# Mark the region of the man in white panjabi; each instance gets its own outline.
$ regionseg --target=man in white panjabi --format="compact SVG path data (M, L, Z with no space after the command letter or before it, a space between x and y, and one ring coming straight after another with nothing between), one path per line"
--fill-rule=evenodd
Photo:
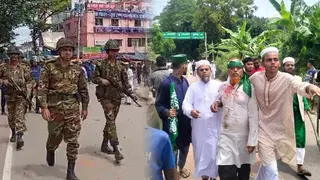
M216 164L216 151L220 128L221 122L221 117L222 113L221 110L214 114L211 110L211 105L218 100L219 95L218 90L222 83L218 81L211 79L211 67L209 61L205 60L201 60L197 62L196 67L197 75L201 80L190 85L188 89L182 106L184 114L191 118L192 134L192 142L194 155L195 167L195 172L194 176L198 178L201 177L203 180L214 179L218 176L218 168Z
M134 82L134 75L132 70L129 66L129 64L130 63L126 62L124 64L126 67L128 78L129 83L131 86L134 91L133 80ZM131 105L131 98L127 96L125 98L125 104Z
M256 73L251 76L250 80L253 86L259 108L259 129L258 152L260 158L262 162L256 180L278 180L277 158L286 163L295 164L295 153L296 148L292 109L293 105L293 97L294 93L304 96L313 98L314 95L320 95L320 89L312 84L297 81L292 75L278 71L280 66L278 49L274 47L270 47L265 49L261 52L262 64L265 68L265 71Z
M230 78L230 81L224 82L219 89L220 99L212 108L216 112L219 102L223 107L223 113L222 124L220 132L220 136L218 142L218 150L217 161L219 176L220 180L249 180L250 178L251 164L253 164L255 159L255 147L258 141L258 125L259 121L258 112L258 107L248 75L243 72L244 65L240 60L235 59L228 62L227 66L228 68L228 74Z

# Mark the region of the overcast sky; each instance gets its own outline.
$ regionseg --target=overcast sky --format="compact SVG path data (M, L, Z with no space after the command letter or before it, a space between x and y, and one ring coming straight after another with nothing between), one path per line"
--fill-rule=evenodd
M260 17L270 17L277 16L277 12L276 11L268 0L255 0L254 2L258 9L255 14L256 15ZM27 41L31 41L30 32L29 28L23 27L15 30L15 32L19 34L20 35L16 38L15 42L19 45ZM159 15L169 0L153 0L153 9L154 15ZM317 2L319 0L305 0L305 2L309 5L311 5ZM288 7L289 7L291 0L284 0L287 6ZM280 2L280 0L277 1Z

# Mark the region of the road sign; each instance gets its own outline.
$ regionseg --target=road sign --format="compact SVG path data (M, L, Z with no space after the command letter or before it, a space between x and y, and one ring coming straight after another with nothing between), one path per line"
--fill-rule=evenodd
M177 39L190 39L190 32L178 32L177 35Z
M203 32L191 32L191 39L205 39L205 33Z
M173 32L163 32L163 38L166 39L176 39L177 37L177 33Z

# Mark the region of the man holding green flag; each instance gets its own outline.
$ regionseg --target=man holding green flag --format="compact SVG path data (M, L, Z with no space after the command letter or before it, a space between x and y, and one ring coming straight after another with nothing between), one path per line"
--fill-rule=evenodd
M189 86L187 79L183 77L187 71L187 67L188 63L186 55L182 54L172 56L172 67L173 71L171 75L163 80L158 90L157 95L156 101L155 105L160 118L162 119L163 126L163 130L168 133L171 141L175 156L176 163L179 154L178 164L179 168L179 172L181 177L186 178L190 176L190 172L189 172L184 168L189 150L189 148L191 141L191 127L190 118L183 114L182 108L182 104L186 93Z

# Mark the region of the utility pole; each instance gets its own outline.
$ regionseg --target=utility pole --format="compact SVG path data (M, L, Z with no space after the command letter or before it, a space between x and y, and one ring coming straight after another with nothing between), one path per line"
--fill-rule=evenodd
M78 43L77 50L77 59L79 62L80 56L80 44L81 42L80 43L81 38L80 40L81 36L80 38L81 34L81 19L83 7L82 0L79 0L77 8L78 21L77 36L77 45Z
M205 57L207 61L208 60L208 56L207 45L207 34L205 31L205 55L206 53Z

